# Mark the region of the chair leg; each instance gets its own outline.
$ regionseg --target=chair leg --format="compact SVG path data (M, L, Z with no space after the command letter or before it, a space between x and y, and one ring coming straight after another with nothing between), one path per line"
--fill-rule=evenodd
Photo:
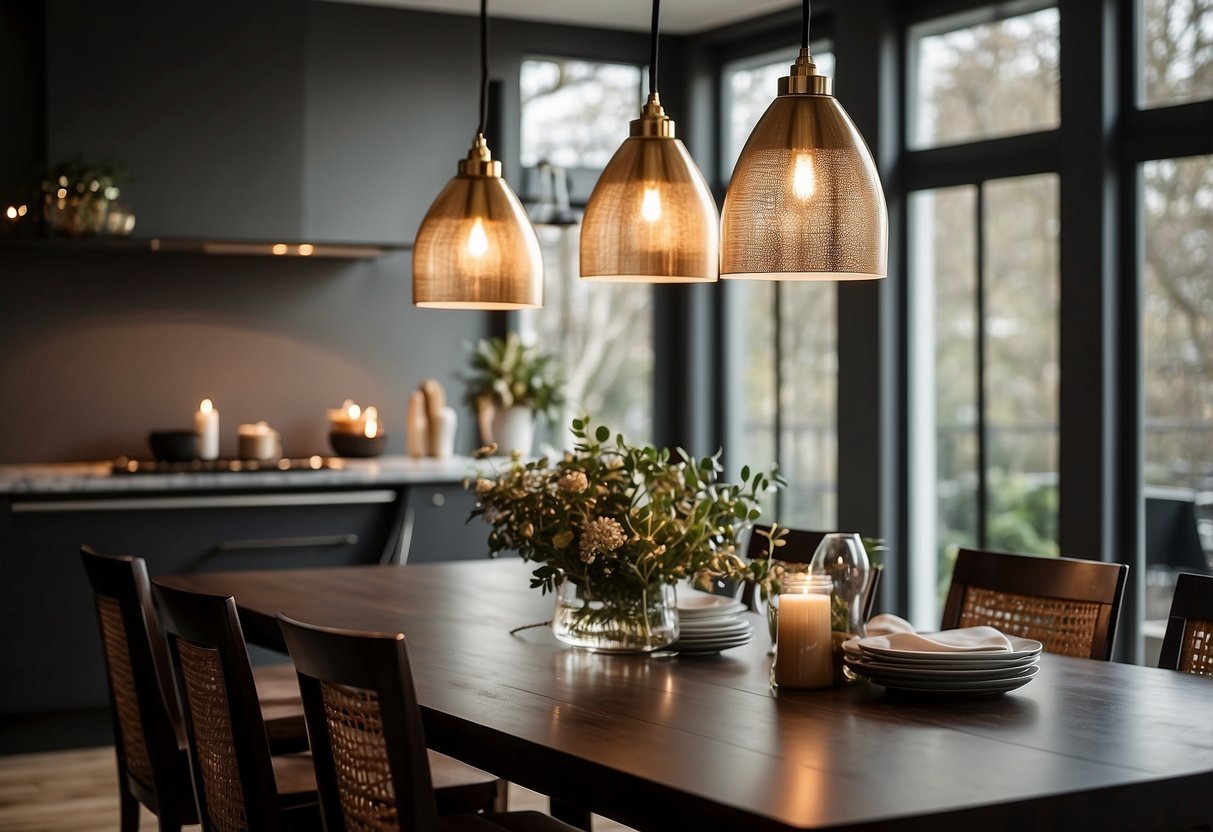
M503 813L508 811L508 781L499 778L496 782L496 793L492 805L491 812Z
M182 826L180 819L161 814L158 819L159 822L158 827L161 832L180 832Z
M140 804L136 797L122 784L119 789L120 793L120 832L138 832L140 821Z

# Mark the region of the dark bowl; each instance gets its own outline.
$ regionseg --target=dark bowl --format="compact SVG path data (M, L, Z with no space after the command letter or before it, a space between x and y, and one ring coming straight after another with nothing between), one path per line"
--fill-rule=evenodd
M387 439L387 433L380 433L374 437L367 437L363 435L332 431L329 435L330 444L334 452L342 457L366 458L380 456L386 447Z
M154 430L149 433L148 442L153 456L156 460L173 462L190 461L198 458L199 435L195 432L184 430Z

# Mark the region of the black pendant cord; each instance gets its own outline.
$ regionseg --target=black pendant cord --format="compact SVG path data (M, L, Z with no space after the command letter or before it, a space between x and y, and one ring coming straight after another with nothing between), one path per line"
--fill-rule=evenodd
M480 97L478 135L483 135L486 127L488 98L488 33L487 0L481 0L480 7L480 47L481 69Z
M802 40L802 48L808 49L809 45L809 39L811 12L811 0L803 0Z
M658 49L659 15L660 0L653 0L652 11L651 38L651 50L649 68L649 91L650 95L657 93L658 63Z

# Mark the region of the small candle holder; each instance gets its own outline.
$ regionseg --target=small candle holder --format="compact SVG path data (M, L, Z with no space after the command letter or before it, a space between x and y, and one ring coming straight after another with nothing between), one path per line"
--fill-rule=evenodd
M173 462L183 462L198 459L200 437L197 432L185 430L152 430L148 436L148 442L153 458L158 461Z
M342 457L359 458L370 458L379 456L384 452L387 442L387 434L382 432L370 437L363 435L334 430L329 433L330 444L335 454Z

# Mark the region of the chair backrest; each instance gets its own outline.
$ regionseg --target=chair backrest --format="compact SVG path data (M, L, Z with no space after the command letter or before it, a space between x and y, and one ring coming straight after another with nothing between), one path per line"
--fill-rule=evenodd
M1127 565L1066 558L1046 558L968 549L959 550L941 623L943 629L980 625L992 625L1006 634L1039 640L1047 652L1105 660L1110 659L1128 569Z
M327 831L368 830L427 832L437 827L437 813L420 712L412 680L404 635L369 633L321 627L297 621L279 613L279 622L297 672L312 746L324 823Z
M1200 675L1213 675L1213 577L1182 572L1177 578L1170 614L1160 654L1159 667Z
M199 817L204 830L218 832L237 830L280 830L281 818L269 747L246 646L233 597L183 591L157 584L156 589L167 632L173 667L180 693Z
M785 562L806 564L811 562L817 548L828 532L788 528L788 533L783 539L785 545L779 548L777 559ZM770 558L769 541L765 534L770 532L770 525L754 525L751 530L746 553L747 558L753 560ZM882 570L881 566L873 564L869 572L863 593L863 620L870 618L874 604ZM748 582L743 587L741 599L749 609L756 609L755 588L753 584Z
M175 785L172 781L181 727L165 642L158 623L145 562L138 557L101 555L84 545L79 552L94 594L110 690L116 750L121 773L141 784L146 793L139 796L157 810L169 799Z

